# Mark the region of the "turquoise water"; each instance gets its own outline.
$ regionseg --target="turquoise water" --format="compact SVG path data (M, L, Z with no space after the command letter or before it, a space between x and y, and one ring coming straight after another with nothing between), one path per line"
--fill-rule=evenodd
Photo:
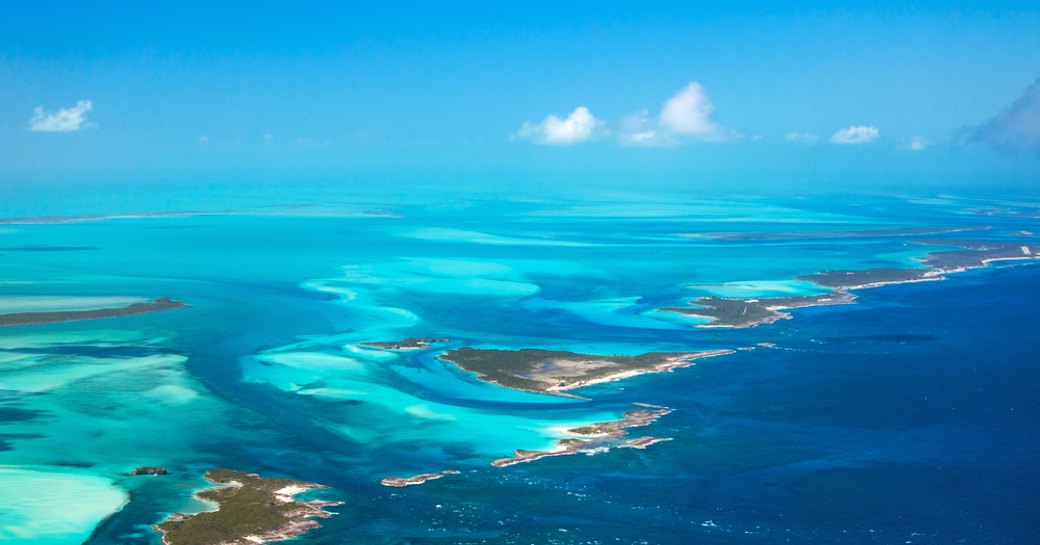
M820 293L821 288L793 277L829 269L907 266L939 245L915 243L922 238L1014 238L1013 231L1038 230L1037 219L971 216L976 200L862 197L852 206L831 199L675 198L593 201L367 198L313 189L292 197L218 192L163 200L144 194L123 200L42 198L29 191L3 203L5 217L212 210L221 213L126 217L58 224L10 224L0 229L0 312L108 307L166 295L190 303L189 309L116 319L0 329L0 539L38 543L158 543L149 527L171 512L206 508L190 498L206 468L218 466L311 480L334 487L324 494L347 502L325 528L301 539L320 543L636 542L641 532L653 542L772 543L787 531L799 542L863 542L868 520L889 539L908 537L842 503L843 521L814 521L809 505L832 503L835 490L908 472L908 462L929 464L953 447L969 465L987 456L1016 459L1036 441L1006 442L998 455L968 449L981 409L966 405L970 422L923 418L911 402L904 422L871 423L848 409L820 408L809 385L852 387L864 400L893 386L880 381L860 383L878 346L892 346L912 374L915 362L954 357L972 337L960 322L934 322L940 301L957 312L995 312L985 299L1005 300L1007 285L1037 291L1035 266L974 272L936 286L884 288L854 307L804 308L790 321L743 331L693 328L704 319L655 311L702 296L765 297ZM455 347L540 348L614 354L752 347L768 340L783 349L754 348L670 373L587 388L582 400L514 391L482 382L435 357ZM643 432L676 439L646 449L553 458L498 470L489 463L518 449L548 449L572 427L619 417L637 401L679 408ZM993 227L952 236L859 236L850 240L805 236L747 242L688 235L703 233L821 231L964 226ZM942 543L977 535L938 516L924 517L911 541ZM859 341L857 335L895 335L885 320L915 313L937 325L900 341ZM446 336L451 341L428 350L395 352L362 347L360 342ZM1008 348L1009 366L1036 344L1007 327L986 333L987 342ZM383 488L379 479L448 469L463 473L405 490ZM1036 528L1003 516L994 544L1036 535ZM996 481L1012 499L1020 497L1012 482L1036 482L1036 470L1023 466ZM943 489L923 475L915 493L923 501L939 501ZM138 465L164 465L172 475L154 478L125 475ZM959 286L982 288L977 307L949 297ZM913 444L892 444L891 428L906 430ZM967 487L970 472L934 475ZM1015 418L1037 417L1035 403L1026 403ZM715 515L702 497L720 497ZM1026 331L1037 318L1016 314ZM787 523L771 505L789 506ZM839 435L857 445L838 449Z

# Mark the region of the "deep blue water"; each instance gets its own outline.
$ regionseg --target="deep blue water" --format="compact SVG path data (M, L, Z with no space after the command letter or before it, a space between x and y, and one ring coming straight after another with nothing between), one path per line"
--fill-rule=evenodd
M1040 270L1030 266L965 274L950 282L896 286L869 292L858 306L803 309L793 321L740 333L750 340L776 342L779 349L744 353L699 364L667 376L644 377L589 393L605 398L650 400L678 410L645 431L677 438L642 451L615 451L605 455L565 457L512 467L508 472L483 471L463 481L445 481L399 494L380 494L359 513L332 521L315 542L338 543L337 527L367 543L812 543L1025 544L1040 540L1040 487L1040 414L1037 336L1040 326Z

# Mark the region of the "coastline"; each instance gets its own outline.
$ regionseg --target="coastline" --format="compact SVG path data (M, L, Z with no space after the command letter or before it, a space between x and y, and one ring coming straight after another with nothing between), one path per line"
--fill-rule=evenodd
M446 476L461 474L456 470L445 470L435 473L425 473L416 475L409 477L388 477L384 478L380 481L383 486L402 488L409 486L424 484L429 481L440 479Z
M551 457L572 455L580 453L595 454L618 448L632 448L641 450L658 443L673 440L669 437L643 436L629 439L627 429L646 426L672 412L671 408L643 403L633 403L640 408L625 412L620 419L595 423L575 428L563 429L564 432L572 436L558 439L549 450L516 449L511 456L500 457L490 462L491 466L501 468ZM387 477L381 480L383 486L402 488L440 479L448 475L458 475L459 471L445 470L437 473L424 473L409 477Z
M192 496L201 501L216 504L216 510L190 514L174 513L151 528L162 535L161 542L166 545L209 543L263 543L293 539L321 526L317 519L329 518L336 514L324 508L343 504L342 502L318 500L298 501L296 496L306 491L329 488L324 485L287 479L263 478L257 474L221 469L207 471L203 478L217 486L195 492ZM228 534L236 531L237 535L228 540Z
M477 379L506 388L542 394L587 399L569 392L591 385L620 380L647 373L666 372L676 368L692 365L694 360L733 353L731 349L712 350L696 352L649 352L637 355L602 355L527 348L514 350L482 349L464 347L447 351L438 355L437 359L447 362L463 371L476 374Z
M173 300L167 296L162 296L150 302L130 304L124 307L65 311L41 311L0 314L0 327L10 326L43 325L43 324L101 319L145 314L191 307L186 303Z
M653 444L672 439L647 436L631 439L625 439L628 435L627 429L631 428L647 426L673 410L662 407L654 409L645 408L626 412L621 419L596 423L583 427L567 429L566 432L577 437L558 439L553 448L548 450L539 450L517 449L511 456L499 458L490 463L495 467L506 467L517 464L530 462L548 457L571 455L584 452L590 454L608 451L613 448L631 448L644 449Z
M916 260L929 267L921 269L880 268L859 270L835 270L807 275L795 276L796 280L807 281L832 290L824 294L813 296L802 295L770 298L743 298L702 297L689 302L695 307L674 307L657 309L663 312L670 312L711 319L708 323L696 324L695 328L748 328L793 318L791 314L783 311L790 309L855 303L856 297L853 291L902 284L948 280L947 275L988 267L991 263L1009 261L1024 261L1040 259L1040 247L1028 244L978 241L926 241L930 244L941 244L960 247L960 250L944 250L931 252Z
M651 368L626 370L610 375L593 379L583 380L575 383L547 388L547 392L561 393L594 385L619 381L645 374L670 372L676 369L695 365L695 360L700 359L725 355L735 353L734 349L720 349L711 351L695 352L673 357L663 363Z

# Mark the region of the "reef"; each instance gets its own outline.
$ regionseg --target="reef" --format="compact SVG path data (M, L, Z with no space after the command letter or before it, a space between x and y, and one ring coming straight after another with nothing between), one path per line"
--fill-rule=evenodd
M281 478L263 478L256 474L223 469L214 469L206 473L205 479L221 486L196 493L199 499L216 503L218 510L193 514L173 514L165 521L153 527L163 535L162 540L165 545L252 545L259 543L292 539L321 526L315 519L332 517L333 513L323 508L340 503L324 501L296 501L295 494L311 489L328 488L322 485Z
M124 307L61 311L21 312L16 313L0 314L0 326L36 325L61 322L91 320L144 314L190 307L186 303L175 301L168 297L164 296L147 303L134 303Z

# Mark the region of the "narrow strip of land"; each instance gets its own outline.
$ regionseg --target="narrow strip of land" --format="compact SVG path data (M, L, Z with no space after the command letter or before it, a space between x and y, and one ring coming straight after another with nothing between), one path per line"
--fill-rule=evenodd
M925 268L878 268L859 270L833 270L795 277L799 280L807 281L832 290L822 295L804 295L769 298L738 298L704 297L690 301L691 306L664 308L658 310L693 316L711 318L710 322L696 325L701 328L719 327L748 328L792 317L783 310L813 306L849 304L856 300L852 291L896 284L942 280L949 274L985 267L994 262L1040 259L1040 245L1023 244L1018 242L945 240L928 240L921 243L957 247L961 249L931 252L919 260Z
M58 311L20 312L16 313L0 314L0 327L5 326L37 325L52 323L110 318L151 313L189 307L186 303L175 301L168 297L164 296L158 298L151 302L133 303L124 307Z

